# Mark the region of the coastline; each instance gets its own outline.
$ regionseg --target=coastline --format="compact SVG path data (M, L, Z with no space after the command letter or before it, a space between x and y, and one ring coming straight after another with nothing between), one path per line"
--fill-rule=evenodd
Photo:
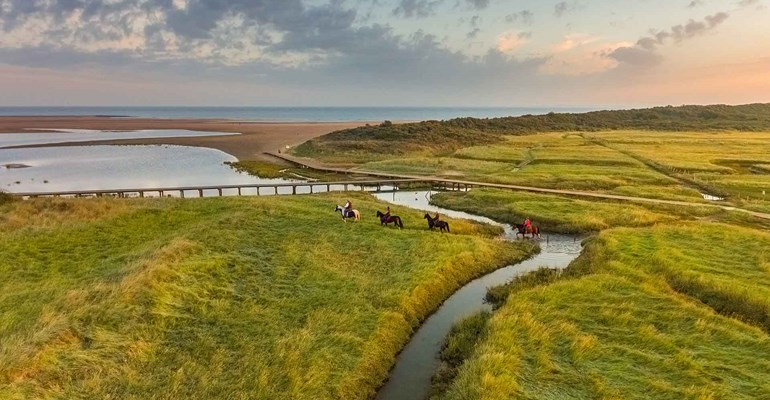
M54 146L121 145L155 145L164 144L214 148L232 155L241 160L274 160L264 152L274 152L287 146L296 146L306 141L334 131L361 126L371 122L250 122L221 119L165 119L143 118L120 118L96 116L83 117L79 116L25 116L21 117L0 117L0 133L22 133L28 130L41 131L61 129L82 129L111 131L155 129L159 130L174 129L197 131L211 131L231 133L240 133L240 135L202 137L105 140L98 140L87 142L50 144L41 146L50 147ZM42 147L39 145L23 147Z

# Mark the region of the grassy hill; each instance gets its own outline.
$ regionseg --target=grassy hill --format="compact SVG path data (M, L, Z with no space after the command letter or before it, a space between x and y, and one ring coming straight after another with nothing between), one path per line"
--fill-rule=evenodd
M494 143L507 135L518 135L545 132L582 132L618 130L702 131L711 130L770 131L770 104L752 104L736 106L718 105L702 106L658 107L646 109L603 111L583 113L554 113L490 119L462 118L445 121L430 121L402 124L393 124L389 122L374 126L367 126L335 132L307 142L293 150L296 155L321 159L332 162L352 162L369 161L387 156L410 154L424 154L437 155L451 153L459 148Z
M480 274L531 254L536 248L529 244L514 245L494 239L500 228L453 220L453 236L427 231L421 214L393 207L407 226L403 231L381 227L373 214L386 206L365 194L350 194L363 216L363 222L344 224L332 210L343 194L332 195L266 198L37 200L0 204L0 354L0 398L243 399L303 399L366 398L381 383L412 329L459 286Z
M491 315L478 315L458 325L449 338L434 393L436 399L582 398L633 399L749 399L770 397L770 364L766 356L770 350L770 267L764 249L770 246L767 222L720 210L624 204L610 201L597 202L491 190L478 190L467 193L448 193L433 197L437 204L464 210L471 209L502 221L520 221L526 214L547 231L602 231L588 240L583 255L563 273L542 270L503 286L492 288L487 296L499 309Z

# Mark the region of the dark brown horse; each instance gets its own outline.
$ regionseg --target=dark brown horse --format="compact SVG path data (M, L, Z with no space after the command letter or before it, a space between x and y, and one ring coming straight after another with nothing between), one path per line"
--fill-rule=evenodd
M516 238L520 235L524 238L527 234L531 234L534 239L536 235L539 239L541 236L541 232L538 226L531 225L529 229L526 228L524 224L515 224L517 231Z
M424 217L428 222L428 226L431 231L435 228L439 228L442 233L446 230L446 232L451 233L450 230L448 222L437 220L437 218L436 218L431 217L427 212L424 216Z
M390 223L394 223L395 226L401 229L403 229L403 223L400 217L395 215L391 216L386 215L379 211L377 211L376 215L381 221L381 225L385 225L386 226L390 224Z

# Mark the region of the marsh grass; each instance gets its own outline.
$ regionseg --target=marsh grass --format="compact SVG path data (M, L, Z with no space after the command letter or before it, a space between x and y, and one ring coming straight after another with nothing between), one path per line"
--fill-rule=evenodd
M560 398L687 399L722 398L749 399L766 397L770 391L770 364L764 355L770 350L770 342L764 332L714 313L707 308L649 285L640 285L626 278L607 274L598 274L579 279L561 281L540 289L520 292L490 319L486 338L461 368L460 373L445 398L452 399Z
M418 212L394 208L404 218L406 230L383 228L375 221L374 212L386 206L365 194L353 193L273 198L126 199L38 200L1 206L5 225L0 235L0 398L293 398L298 399L367 398L381 382L415 326L462 284L495 268L524 258L536 250L529 244L514 245L494 239L500 228L454 220L452 236L427 231ZM352 198L365 217L360 224L344 224L332 210L343 196Z
M452 383L456 377L459 369L467 358L471 356L476 346L486 335L488 331L487 324L492 315L491 313L484 311L466 318L454 325L447 336L439 357L440 363L431 380L432 383L429 398L435 398L443 394L450 388Z
M638 227L675 221L680 217L670 213L673 209L662 212L639 205L625 203L592 201L548 195L487 189L464 192L441 193L432 197L432 202L441 207L477 213L496 220L509 223L521 223L527 216L546 233L586 233L595 232L615 226L627 226ZM694 213L698 210L688 210Z
M495 398L682 398L763 398L770 395L770 362L766 356L770 350L770 339L767 330L770 271L764 249L770 245L770 236L758 230L706 222L684 222L677 226L610 229L587 241L584 253L560 275L544 270L533 273L508 287L490 291L497 298L509 297L487 324L485 336L465 363L444 398L454 399Z
M317 181L346 181L367 178L364 176L357 176L353 174L344 174L318 170L307 168L300 168L293 165L287 165L277 162L276 163L264 161L237 161L239 162L225 163L240 172L246 173L261 178L267 178L269 179L280 178L292 180L303 179L307 179Z

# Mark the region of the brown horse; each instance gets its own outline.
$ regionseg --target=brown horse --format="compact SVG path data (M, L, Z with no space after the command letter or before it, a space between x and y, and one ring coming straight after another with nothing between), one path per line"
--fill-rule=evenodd
M428 226L431 231L433 232L434 228L439 228L442 233L446 230L446 232L451 233L450 230L449 225L447 222L443 221L437 221L437 218L435 218L431 217L427 212L424 216L424 217L428 222Z
M395 226L401 229L403 229L404 226L402 221L400 217L395 215L391 216L386 215L379 211L377 211L376 215L381 221L381 225L385 225L386 226L390 224L390 223L394 223Z
M541 239L541 232L539 227L537 226L532 226L531 225L529 229L526 228L524 224L515 224L515 226L517 230L516 237L520 236L521 235L523 239L527 234L531 234L533 239L536 236Z

